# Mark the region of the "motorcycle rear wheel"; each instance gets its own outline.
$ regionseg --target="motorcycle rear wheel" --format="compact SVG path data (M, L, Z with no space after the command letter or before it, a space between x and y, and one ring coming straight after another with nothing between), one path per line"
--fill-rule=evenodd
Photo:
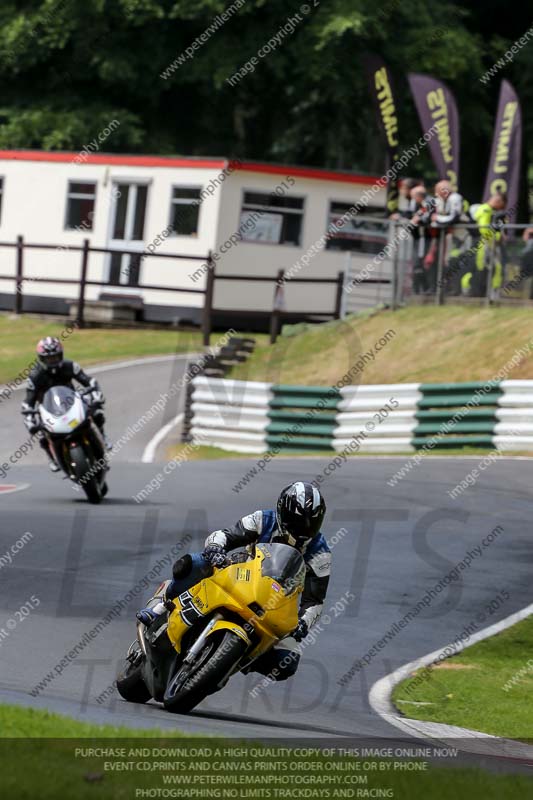
M180 685L180 675L181 669L169 680L163 701L165 709L173 713L186 713L191 710L209 695L217 691L220 683L237 663L245 652L247 645L245 641L231 631L225 631L221 637L214 635L208 638L198 658L200 665Z

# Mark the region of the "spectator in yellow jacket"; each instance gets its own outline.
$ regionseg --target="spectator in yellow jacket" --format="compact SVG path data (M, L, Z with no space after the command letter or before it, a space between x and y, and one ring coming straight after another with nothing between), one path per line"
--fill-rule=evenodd
M493 251L494 255L492 278L492 289L497 290L502 286L503 271L500 248L496 245L502 240L502 230L501 232L503 213L507 204L506 196L501 193L494 193L487 202L471 207L471 215L477 224L479 231L479 237L474 246L475 254L475 270L465 273L461 280L462 292L474 296L484 296L486 292L489 267Z

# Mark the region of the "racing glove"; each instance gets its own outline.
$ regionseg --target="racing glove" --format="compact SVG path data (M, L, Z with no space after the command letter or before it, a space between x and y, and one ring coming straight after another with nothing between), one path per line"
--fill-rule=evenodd
M211 544L205 548L202 554L203 559L213 567L221 568L227 565L227 556L223 546L216 544Z
M309 631L308 625L304 619L300 619L296 628L292 634L292 636L297 642L301 642L308 635Z
M90 387L92 391L91 398L92 403L96 405L102 405L106 402L102 391L98 382L95 378L91 378L90 383Z
M39 431L41 427L39 416L36 409L28 404L24 402L22 405L22 413L24 416L24 422L30 434L33 435Z

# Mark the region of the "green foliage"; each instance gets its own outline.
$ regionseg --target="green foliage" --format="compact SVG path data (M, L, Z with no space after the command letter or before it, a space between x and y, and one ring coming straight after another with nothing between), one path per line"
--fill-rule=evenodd
M530 25L526 8L500 18L496 0L488 0L482 8L447 0L429 5L425 0L347 0L309 1L303 14L300 5L282 0L119 0L26 0L3 3L0 9L0 82L3 108L0 123L0 146L80 150L112 117L121 124L105 142L105 149L160 153L218 154L376 172L383 169L383 152L360 62L364 51L380 52L397 75L402 144L408 147L421 133L405 78L407 71L432 72L450 84L458 99L461 115L464 171L463 182L473 200L483 181L500 79L505 76L515 82L523 97L527 132L532 123L527 114L533 89L526 68L533 66L533 45L527 46L486 85L478 79ZM293 18L294 29L234 87L227 81ZM410 170L434 177L427 151ZM193 55L179 64L178 59L197 40ZM225 11L228 19L220 25L214 21ZM160 76L173 65L166 78Z
M76 150L95 139L114 120L120 121L120 125L111 135L113 142L113 149L134 150L142 146L143 138L142 124L139 117L123 109L105 109L99 106L77 110L57 109L51 106L34 107L30 110L22 109L15 111L10 107L0 110L4 122L0 127L0 148L20 148L52 150Z

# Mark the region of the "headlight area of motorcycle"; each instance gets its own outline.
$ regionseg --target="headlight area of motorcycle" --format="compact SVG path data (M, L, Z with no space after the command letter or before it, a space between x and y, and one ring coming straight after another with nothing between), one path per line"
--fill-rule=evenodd
M249 604L248 603L248 607L252 612L255 616L259 617L259 618L264 616L266 612L264 608L258 603L254 601Z
M262 563L262 576L272 578L272 590L276 592L282 590L285 596L289 597L293 594L302 590L304 585L306 569L301 555L294 549L294 555L287 559L285 555L284 562L278 563L275 553L273 558L265 558Z

